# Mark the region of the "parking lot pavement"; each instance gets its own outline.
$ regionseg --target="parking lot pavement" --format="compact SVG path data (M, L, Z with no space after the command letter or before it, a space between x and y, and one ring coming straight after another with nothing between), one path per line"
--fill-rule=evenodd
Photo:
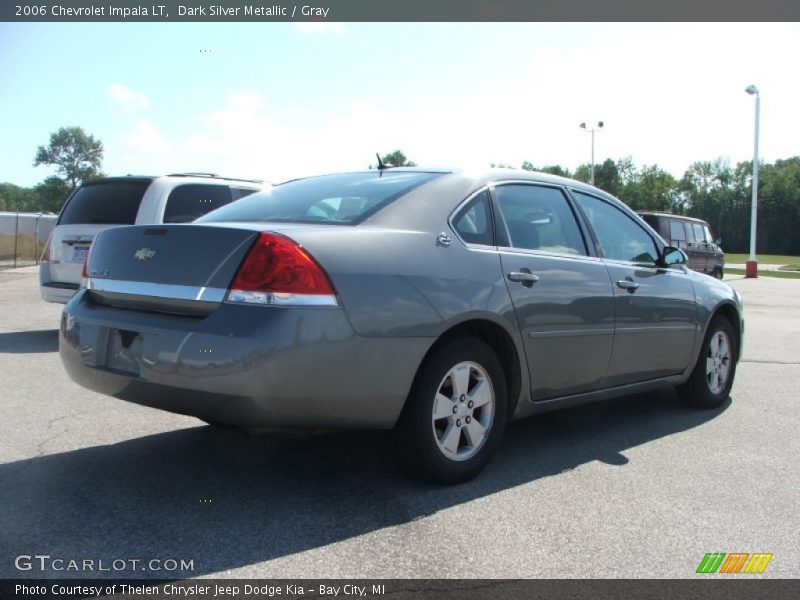
M60 307L40 301L35 273L3 271L0 280L0 577L42 576L37 570L19 572L13 563L18 555L44 554L67 560L126 561L123 572L48 571L47 576L125 575L147 577L231 576L242 577L692 577L705 552L769 552L775 555L762 577L798 577L800 569L797 529L800 443L800 281L776 279L730 280L746 299L746 343L731 401L718 411L695 411L680 406L672 392L649 394L549 414L511 424L495 461L478 480L453 488L432 487L409 479L397 469L381 432L358 432L301 440L273 436L251 439L235 431L215 429L196 420L121 402L78 388L63 373L56 349ZM192 568L169 573L131 568L129 560L193 560Z

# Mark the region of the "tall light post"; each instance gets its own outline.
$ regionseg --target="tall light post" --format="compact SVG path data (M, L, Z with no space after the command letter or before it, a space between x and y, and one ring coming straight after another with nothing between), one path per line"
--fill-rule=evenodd
M585 122L580 123L580 127L585 130L591 134L591 177L590 181L591 185L595 185L595 151L594 153L595 146L594 139L595 133L601 129L605 124L601 121L597 123L596 130L594 127L587 129L587 126Z
M750 85L744 90L749 94L755 96L755 117L754 140L754 150L752 184L751 217L750 246L750 252L749 259L746 263L745 278L757 278L757 272L756 245L757 231L758 184L759 158L759 131L760 109L760 96L759 91L755 85Z

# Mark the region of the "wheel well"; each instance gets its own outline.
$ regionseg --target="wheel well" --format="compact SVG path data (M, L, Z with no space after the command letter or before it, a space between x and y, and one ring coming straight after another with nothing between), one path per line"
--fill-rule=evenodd
M514 411L516 402L519 396L522 383L519 356L511 336L499 325L487 320L471 320L459 324L444 332L428 351L420 364L417 373L417 377L422 367L431 355L444 345L457 338L470 337L480 339L490 346L496 353L502 364L507 384L509 413L509 419Z
M734 331L737 356L736 359L740 358L739 354L741 346L741 324L740 317L737 310L731 304L726 304L721 306L717 309L712 317L712 319L719 315L727 319L731 324Z

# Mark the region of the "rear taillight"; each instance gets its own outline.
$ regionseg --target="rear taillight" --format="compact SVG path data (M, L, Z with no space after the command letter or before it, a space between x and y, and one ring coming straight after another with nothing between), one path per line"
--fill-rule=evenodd
M93 250L95 246L94 240L90 245L83 265L82 276L80 286L81 289L84 289L88 287L89 279L89 274L88 270Z
M53 233L51 232L44 247L42 254L40 258L40 262L50 262L51 245Z
M291 239L275 233L261 233L241 264L231 284L227 297L228 302L270 305L300 305L333 306L338 305L333 287L323 269L304 249Z

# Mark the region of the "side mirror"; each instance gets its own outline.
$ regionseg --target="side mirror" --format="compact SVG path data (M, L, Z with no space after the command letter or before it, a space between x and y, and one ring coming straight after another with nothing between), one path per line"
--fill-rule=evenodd
M660 257L658 266L663 267L668 267L674 265L686 264L687 260L687 256L681 249L670 246L665 246L663 249Z
M722 241L721 237L717 237L714 241L715 244L719 246L720 244L721 246Z

